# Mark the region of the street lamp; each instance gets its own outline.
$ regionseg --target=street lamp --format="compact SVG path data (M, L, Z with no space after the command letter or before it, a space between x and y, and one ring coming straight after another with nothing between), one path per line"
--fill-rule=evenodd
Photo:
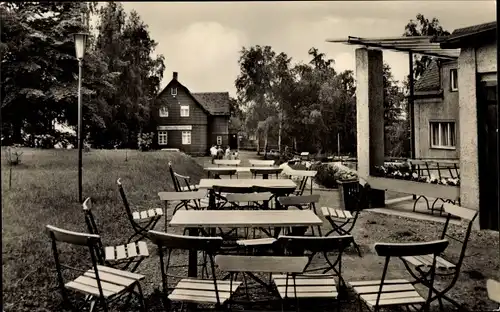
M75 44L76 57L78 60L79 73L78 76L78 130L77 134L78 142L78 194L79 202L82 203L83 202L82 193L82 150L83 146L82 133L82 111L81 92L82 70L82 63L85 52L86 43L88 35L87 33L77 33L73 35Z

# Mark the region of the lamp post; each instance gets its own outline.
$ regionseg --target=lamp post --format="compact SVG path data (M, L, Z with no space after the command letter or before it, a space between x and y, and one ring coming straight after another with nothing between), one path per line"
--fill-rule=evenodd
M82 129L82 111L81 92L82 70L82 63L85 52L86 43L88 34L84 33L75 33L74 36L75 47L76 53L76 57L78 60L79 73L78 76L78 130L77 134L78 144L78 198L80 203L84 202L83 201L82 194L82 150L83 146Z

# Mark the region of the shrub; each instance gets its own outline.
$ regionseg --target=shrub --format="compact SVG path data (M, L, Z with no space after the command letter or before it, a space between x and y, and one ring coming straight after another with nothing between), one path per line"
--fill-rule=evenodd
M338 167L333 166L326 164L317 163L312 166L311 170L316 170L317 172L315 179L317 183L327 188L337 188L338 186L337 180L343 181L347 180L356 179L357 175L355 172L344 170Z
M13 145L12 149L11 147L8 147L7 150L6 156L7 160L7 163L11 166L16 166L20 164L21 162L21 156L23 153L17 149L21 146L17 145Z
M154 134L153 132L149 133L142 133L142 132L138 134L137 143L138 141L138 149L141 151L147 151L151 149L153 144Z

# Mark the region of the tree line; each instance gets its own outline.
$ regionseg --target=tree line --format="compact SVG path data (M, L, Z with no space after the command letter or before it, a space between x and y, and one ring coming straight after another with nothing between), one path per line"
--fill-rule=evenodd
M83 135L89 143L101 148L120 147L137 147L137 135L150 127L150 109L158 92L165 67L163 55L151 56L157 44L150 36L147 27L135 10L127 14L120 3L110 2L100 6L95 2L0 2L1 32L0 54L2 75L1 81L2 145L18 144L32 145L37 136L50 137L49 147L61 134L54 128L55 122L75 127L77 123L77 101L78 65L72 33L89 32L83 65L82 86L83 118ZM98 19L95 29L88 26L91 16Z
M240 72L235 82L240 110L238 114L232 117L232 123L257 136L257 149L267 152L270 144L277 147L282 152L285 147L298 151L304 151L325 153L356 154L356 86L353 71L349 70L338 72L334 69L335 61L328 58L315 47L310 48L308 52L311 60L307 63L294 63L286 53L274 51L271 46L244 47L240 52L239 64ZM393 77L390 66L384 62L383 71L385 139L386 155L398 157L407 155L409 148L409 123L406 113L409 104L406 95L408 88L408 78L400 83ZM406 27L402 36L437 36L450 35L440 25L438 19L427 20L422 14L417 14L416 20L410 20ZM414 78L418 79L429 65L432 57L414 55Z

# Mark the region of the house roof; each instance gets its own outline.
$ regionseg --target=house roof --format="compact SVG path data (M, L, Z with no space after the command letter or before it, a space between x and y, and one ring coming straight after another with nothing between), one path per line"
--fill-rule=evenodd
M204 111L213 116L230 116L230 100L228 92L216 92L194 93L190 92L189 89L178 81L178 73L174 71L172 80L165 87L158 95L159 98L169 87L174 81L178 83L179 86L183 88L188 95L192 97L194 101L198 103Z
M363 38L350 36L346 39L330 39L326 42L341 43L352 45L359 45L367 47L405 52L410 52L418 54L432 56L440 58L453 59L457 59L461 49L450 49L441 47L439 42L435 42L435 38L431 36L396 37L376 38Z
M426 91L432 91L439 90L441 87L440 81L439 68L436 61L432 60L427 69L423 73L421 77L415 82L414 88L415 92Z
M203 93L191 93L194 98L212 115L230 115L229 105L230 107L229 100L229 92L205 92Z
M473 38L478 39L482 37L486 39L491 39L496 38L495 34L497 27L497 21L490 22L476 25L474 25L454 30L452 34L447 37L436 40L436 42L440 42L442 48L454 48L459 47L466 41L473 39Z

